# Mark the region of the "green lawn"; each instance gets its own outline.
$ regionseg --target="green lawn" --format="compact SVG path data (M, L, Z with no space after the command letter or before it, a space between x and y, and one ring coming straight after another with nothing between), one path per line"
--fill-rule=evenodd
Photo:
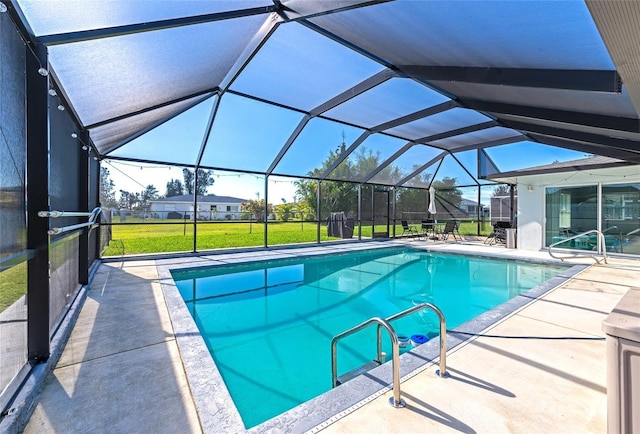
M155 220L128 219L127 224L111 226L112 235L110 245L103 251L103 256L115 256L151 253L193 251L193 233L194 227L192 222L172 221L181 224L144 224L158 222L167 223L167 221ZM204 250L226 248L264 246L264 223L232 222L219 221L221 222L197 222L197 243L196 250ZM315 223L295 221L293 222L268 222L268 245L278 245L317 242L317 227ZM460 229L461 234L476 234L477 224L472 222L462 222ZM327 235L327 227L323 224L320 228L320 241L338 240ZM371 225L362 225L362 237L371 238L372 230ZM396 236L402 234L402 226L398 224L396 228ZM386 226L376 226L376 232L386 231ZM354 229L354 239L358 236L357 228ZM101 230L107 230L104 225ZM393 234L392 227L389 235Z
M111 227L113 239L103 254L105 256L114 256L129 254L188 251L193 251L193 233L194 227L192 223L180 224L151 225L137 224L115 225ZM224 248L260 246L264 245L264 223L225 222L205 223L199 222L197 226L197 250ZM314 223L304 222L270 223L268 227L268 241L269 245L315 242L317 237L317 227ZM326 227L322 226L321 231L321 241L336 239L328 237Z
M23 262L0 273L0 312L2 312L14 303L22 296L26 294L27 288L27 263Z

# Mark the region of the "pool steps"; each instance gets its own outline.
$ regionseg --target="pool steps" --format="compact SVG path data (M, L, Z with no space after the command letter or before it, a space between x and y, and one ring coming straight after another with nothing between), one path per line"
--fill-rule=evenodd
M342 384L360 375L365 373L374 368L381 365L381 361L373 360L369 362L346 373L338 377L336 381L337 385Z
M393 396L389 398L389 403L396 408L405 407L405 402L401 399L400 382L399 353L399 343L398 336L390 322L421 310L431 309L438 315L440 324L440 353L439 368L435 373L442 378L450 377L446 367L446 320L441 310L431 303L421 303L393 315L385 319L373 317L333 337L331 344L332 376L332 387L336 387L384 363L386 354L382 352L382 327L388 331L392 345ZM377 358L338 377L337 360L337 344L339 340L355 333L373 324L377 324Z

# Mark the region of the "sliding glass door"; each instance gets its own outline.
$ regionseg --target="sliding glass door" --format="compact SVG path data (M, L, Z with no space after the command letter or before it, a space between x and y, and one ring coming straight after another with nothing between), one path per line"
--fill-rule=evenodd
M617 184L615 185L607 185L602 187L602 232L604 233L608 251L632 254L636 255L640 254L640 184Z
M549 245L593 229L597 229L598 215L597 186L565 187L546 188L546 229L545 246ZM587 236L572 240L558 247L592 250L597 243L595 234L593 237Z
M627 254L640 255L640 183L635 183L623 184L601 185L601 198L598 200L598 186L554 187L546 189L546 222L545 245L548 246L559 241L568 240L558 247L585 250L597 250L597 238L595 234L588 235L569 240L572 236L594 229L598 229L604 234L607 251ZM600 225L598 225L598 216L600 212Z

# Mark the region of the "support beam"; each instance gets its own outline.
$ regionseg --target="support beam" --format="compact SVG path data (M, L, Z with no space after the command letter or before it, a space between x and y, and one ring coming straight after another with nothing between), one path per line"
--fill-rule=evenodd
M220 86L222 93L226 92L233 83L249 63L257 54L267 41L275 32L282 22L282 18L274 15L272 20L266 20L256 34L254 35L227 74L221 81Z
M335 160L325 171L318 179L324 180L331 172L337 168L339 164L343 162L355 149L371 135L371 132L365 131Z
M398 68L409 76L426 81L440 81L477 83L491 85L543 88L617 93L621 92L622 82L616 70L576 70L554 69L512 68L484 67L436 66L406 65L399 65Z
M269 197L268 192L269 194L269 188L268 183L269 175L264 176L264 216L263 239L264 243L263 245L265 248L268 247L268 233L269 207L268 203Z
M194 98L201 97L197 102L182 110L183 111L214 95L214 94L220 90L217 87L215 88L208 89L167 101L132 112L127 113L123 115L108 119L85 126L85 128L89 130L110 124L118 121L127 119L142 114L162 108ZM174 117L175 115L170 116Z
M532 140L539 143L592 154L623 160L640 164L640 152L637 152L622 150L608 146L574 140L548 135L534 133L530 133L529 136Z
M376 126L370 129L373 132L379 132L394 128L399 126L443 112L460 106L459 104L452 100L412 113Z
M464 127L429 136L424 137L415 141L418 143L429 144L427 143L452 137L486 129L500 125L495 121L489 121Z
M266 175L271 174L276 167L294 142L312 117L307 114L300 121L297 126L283 146L278 154L274 159L267 170Z
M604 148L617 148L620 150L632 152L640 152L640 141L631 140L608 136L552 127L527 122L508 120L502 120L501 122L504 126L527 133L534 133L571 140L573 141L587 143Z
M368 78L313 109L308 113L312 116L317 116L375 87L396 76L395 72L389 69L385 69Z
M349 1L342 0L340 1L324 1L317 2L301 1L295 2L295 7L292 8L286 3L283 8L277 12L289 21L298 20L305 20L320 16L342 12L377 4L384 3L393 0L360 0L356 1L348 0ZM273 0L275 3L280 4L281 0Z
M101 177L101 165L99 160L95 160L92 158L90 153L88 153L89 173L90 178L89 193L90 193L89 200L90 205L88 209L93 209L98 206L102 206L100 199ZM90 246L90 257L89 266L90 268L95 260L101 257L101 235L103 230L108 230L99 226L90 234L89 240ZM81 134L80 137L84 137Z
M402 179L393 186L398 187L403 186L403 184L407 182L414 177L426 169L437 161L444 158L448 152L444 151L439 154Z
M451 152L457 153L466 151L470 150L481 149L498 146L506 145L520 142L528 140L526 136L522 134L517 135L501 139L478 143L475 143L471 145L466 145L458 147L451 149Z
M316 214L317 220L316 225L317 223L316 230L316 241L319 245L321 241L321 227L320 229L321 216L322 206L321 208L322 188L322 180L316 180L317 187L316 202Z
M78 177L79 183L78 190L79 194L78 207L79 210L87 210L94 209L90 207L89 188L89 160L88 153L83 151L79 145L76 150L80 154L78 159L80 163L78 170ZM90 264L89 257L89 234L90 228L85 228L80 232L79 239L78 276L80 285L87 285L89 282L89 268ZM79 131L79 138L82 143L86 143L90 140L86 131Z
M394 161L401 155L405 152L409 150L414 144L413 142L409 142L403 146L384 162L375 169L368 174L363 177L359 182L362 183L366 183L370 181L374 177L388 166Z
M120 36L129 35L139 33L173 28L207 23L224 20L246 17L263 14L268 14L277 10L276 5L268 5L268 6L199 15L125 25L80 31L38 36L38 40L43 44L49 46ZM64 3L60 6L64 8Z
M581 112L570 111L503 103L469 99L460 100L468 108L480 111L489 112L499 118L501 114L505 114L565 123L578 125L637 133L640 132L640 119Z
M210 136L220 103L221 97L217 96L211 109L205 132L203 136L201 144L196 161L196 167L200 167L203 156Z
M473 181L475 181L478 186L480 185L477 180L477 175L472 174L464 164L452 153L450 153L450 155L457 163L469 176Z
M49 223L47 218L38 217L38 211L49 210L48 190L49 168L49 149L48 78L37 73L40 67L47 64L46 47L36 46L33 50L38 53L40 60L27 49L26 58L26 71L27 107L26 120L27 142L27 156L26 161L29 178L27 185L27 249L35 252L34 258L28 261L28 277L27 306L28 312L27 331L28 359L35 362L42 362L48 359L50 353L49 328L50 319L49 310L49 238L47 232Z

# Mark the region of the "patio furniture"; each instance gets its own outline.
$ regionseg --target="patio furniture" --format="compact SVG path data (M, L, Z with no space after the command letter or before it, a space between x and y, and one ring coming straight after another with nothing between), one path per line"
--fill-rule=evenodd
M410 226L406 220L401 220L401 224L403 228L403 231L402 236L419 236L419 234L416 228L412 226Z
M455 241L458 242L458 237L460 237L460 241L462 240L462 236L458 233L459 222L455 221L451 221L446 223L441 235L442 235L442 240L446 241L448 239L449 235L453 235Z
M437 236L436 232L437 226L437 221L428 219L426 220L422 220L421 223L421 229L422 235L423 235L427 238L432 238L433 240Z
M507 236L506 233L506 229L510 229L512 227L511 222L505 221L498 221L493 225L493 229L492 233L488 236L484 243L485 244L492 245L498 243L506 244L506 240Z

